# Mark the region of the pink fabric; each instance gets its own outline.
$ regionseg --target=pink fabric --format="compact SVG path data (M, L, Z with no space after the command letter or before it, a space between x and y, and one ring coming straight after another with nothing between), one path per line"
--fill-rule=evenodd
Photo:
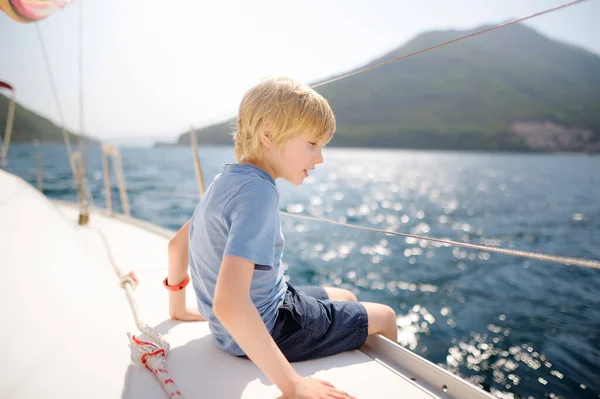
M40 20L49 16L55 12L58 8L62 8L66 3L51 0L42 2L29 0L10 0L11 5L16 12L22 16L34 20Z

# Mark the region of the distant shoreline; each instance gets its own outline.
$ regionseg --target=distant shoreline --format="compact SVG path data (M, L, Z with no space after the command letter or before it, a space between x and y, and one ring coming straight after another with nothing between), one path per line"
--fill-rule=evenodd
M600 155L600 151L595 152L585 151L549 151L528 149L518 150L497 150L457 149L425 148L392 147L364 146L351 146L329 145L326 149L343 150L397 151L416 152L462 153L487 154L507 154L524 155L528 154L535 155L566 155L589 156L596 156ZM147 146L121 145L116 145L120 148L145 149L182 148L190 148L190 145L174 143L157 143ZM31 143L21 142L11 143L11 147L14 146L64 146L63 142L55 141L57 142ZM219 148L233 148L233 144L229 145L225 144L199 144L200 150L204 147ZM100 147L101 143L85 143L90 147L95 148Z
M549 150L527 149L501 150L477 149L463 149L457 148L453 149L447 148L422 148L379 146L355 146L333 145L328 145L327 149L352 149L359 150L363 149L368 150L385 150L394 151L396 150L422 152L452 152L471 153L508 154L538 154L589 155L591 156L600 155L600 151L553 151ZM175 143L173 144L166 143L156 143L150 148L189 148L191 145ZM204 146L221 148L228 147L233 147L233 144L229 145L223 144L202 144L198 143L199 149Z

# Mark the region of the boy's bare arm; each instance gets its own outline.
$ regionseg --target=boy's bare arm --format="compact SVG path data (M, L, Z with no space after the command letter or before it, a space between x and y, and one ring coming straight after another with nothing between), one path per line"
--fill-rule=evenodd
M246 354L282 392L284 398L303 398L313 397L334 398L351 397L336 389L329 382L304 378L297 374L274 341L250 297L250 285L255 264L243 258L234 256L225 256L217 280L213 305L213 310L215 315Z
M247 355L280 389L285 394L291 392L294 381L301 378L293 369L272 338L250 297L250 285L255 265L249 260L234 256L225 256L217 279L213 307L214 314L220 321Z
M187 275L189 262L188 251L188 238L190 221L187 221L180 229L168 245L168 278L167 280L169 285L175 285L183 281ZM185 289L178 291L169 291L169 313L172 318L185 321L203 321L204 319L196 310L186 308L186 300Z

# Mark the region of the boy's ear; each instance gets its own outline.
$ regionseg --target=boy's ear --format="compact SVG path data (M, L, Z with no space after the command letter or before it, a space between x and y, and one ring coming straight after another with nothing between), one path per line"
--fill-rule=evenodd
M260 139L262 143L265 147L270 148L273 146L272 125L271 123L268 123L266 127L263 130L260 136Z

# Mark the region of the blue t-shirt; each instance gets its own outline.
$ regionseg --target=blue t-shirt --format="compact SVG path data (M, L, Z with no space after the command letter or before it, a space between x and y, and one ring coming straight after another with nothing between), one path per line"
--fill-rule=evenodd
M280 263L284 242L278 205L279 195L274 179L264 170L249 164L225 164L222 173L216 176L196 208L191 220L189 232L189 260L193 286L197 297L199 311L208 320L210 329L217 345L225 351L237 355L245 354L214 315L212 308L216 282L224 255L234 255L247 259L255 264L250 291L251 298L269 331L274 325L278 309L282 303L287 286Z

